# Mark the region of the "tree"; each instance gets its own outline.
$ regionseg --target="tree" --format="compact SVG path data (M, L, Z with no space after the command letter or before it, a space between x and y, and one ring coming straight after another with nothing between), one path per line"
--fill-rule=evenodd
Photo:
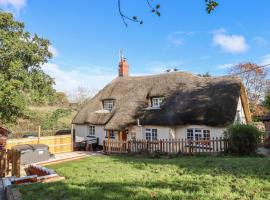
M50 102L51 105L63 106L67 106L69 105L69 101L67 97L66 93L62 92L56 92L52 98L52 100Z
M241 63L231 68L230 73L232 75L239 76L242 81L246 89L252 113L256 115L257 112L261 109L260 105L266 92L270 85L270 80L267 78L268 74L266 68L261 67L254 63L253 63L247 62L249 63Z
M130 17L123 13L121 5L122 0L118 0L118 11L125 26L127 27L128 25L127 21L131 21L136 23L143 24L143 20L141 19L137 16ZM145 0L146 4L150 10L151 13L153 13L159 17L161 16L160 7L162 6L159 4L153 4L154 0ZM214 11L217 6L219 5L217 1L215 0L205 0L206 12L209 14Z
M75 90L73 94L71 96L72 101L78 104L78 105L82 105L87 99L92 97L95 92L94 90L91 90L87 88L82 86L78 86Z
M49 41L32 34L24 30L24 24L15 20L12 14L0 11L0 87L0 122L10 122L14 121L19 117L23 116L28 104L31 103L36 103L38 104L46 102L55 92L53 88L54 80L42 71L41 66L49 60L52 56L48 49L49 45Z
M270 91L269 89L265 96L264 103L263 101L263 105L269 112L270 110Z

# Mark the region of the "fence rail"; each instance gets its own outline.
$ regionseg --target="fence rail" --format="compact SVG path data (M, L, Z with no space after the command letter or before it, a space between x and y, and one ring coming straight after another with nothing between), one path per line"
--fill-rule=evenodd
M103 148L105 153L129 153L127 152L134 153L147 152L151 153L157 151L164 153L185 153L189 154L204 153L213 153L224 152L228 147L228 140L224 138L213 138L210 140L199 140L177 139L166 139L154 141L141 140L119 141L103 141Z

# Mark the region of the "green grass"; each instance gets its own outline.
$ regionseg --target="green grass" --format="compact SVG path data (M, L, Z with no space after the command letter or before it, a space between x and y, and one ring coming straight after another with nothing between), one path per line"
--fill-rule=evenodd
M207 199L237 199L242 200L249 199L270 199L270 158L250 157L237 158L235 157L190 157L167 159L155 159L137 158L116 156L112 157L104 156L96 156L76 161L55 165L48 167L55 170L61 175L66 177L66 180L59 182L43 184L33 184L20 187L24 200L66 200L70 199L75 200L98 200L113 199L117 200L132 199L160 199L194 199L198 200Z

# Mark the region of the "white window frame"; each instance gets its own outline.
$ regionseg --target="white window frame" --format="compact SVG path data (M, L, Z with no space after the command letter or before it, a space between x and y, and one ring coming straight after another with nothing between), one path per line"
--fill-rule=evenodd
M161 105L164 100L164 97L153 97L151 100L151 107L156 108L160 108Z
M111 112L114 106L114 100L112 99L105 99L107 100L103 100L103 109L106 110L110 111Z
M190 128L186 129L186 138L189 140L195 140L193 141L202 140L210 140L211 138L211 133L210 129L196 128Z
M115 139L115 132L112 130L110 130L110 135L110 139ZM109 132L107 129L105 132L105 138L108 138L108 132Z
M157 129L153 128L146 128L145 131L145 139L149 141L154 141L158 140L158 133Z
M89 129L87 130L89 130L88 135L91 136L95 136L95 126L93 125L89 125Z

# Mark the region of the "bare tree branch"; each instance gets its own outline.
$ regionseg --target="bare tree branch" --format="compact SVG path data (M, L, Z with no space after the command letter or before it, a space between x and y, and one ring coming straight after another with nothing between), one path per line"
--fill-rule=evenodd
M123 22L126 27L128 26L127 20L141 24L143 24L143 20L140 19L136 16L130 17L126 15L122 12L121 5L121 0L118 0L118 9L119 15L120 15ZM216 9L215 8L219 5L218 4L216 1L217 0L205 0L206 10L208 14L209 14ZM148 6L151 10L151 12L156 14L159 18L161 15L160 11L159 13L160 4L156 4L154 7L153 4L149 1L151 0L146 0L146 2Z

